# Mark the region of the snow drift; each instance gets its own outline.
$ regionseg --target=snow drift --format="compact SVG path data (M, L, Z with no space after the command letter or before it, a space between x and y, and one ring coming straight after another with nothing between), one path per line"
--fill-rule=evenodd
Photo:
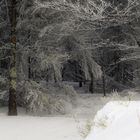
M115 102L110 102L102 109L98 112L95 118L94 123L92 130L85 140L126 140L139 140L140 136L140 102L138 101L113 101Z

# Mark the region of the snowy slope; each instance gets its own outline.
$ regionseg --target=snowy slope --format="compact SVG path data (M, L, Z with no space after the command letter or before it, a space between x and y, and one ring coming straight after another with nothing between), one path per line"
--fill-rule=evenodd
M93 128L89 135L87 136L86 140L139 140L140 138L140 102L138 101L130 101L132 102L126 101L118 101L114 102L111 102L106 105L102 110L97 113L94 123L95 123Z

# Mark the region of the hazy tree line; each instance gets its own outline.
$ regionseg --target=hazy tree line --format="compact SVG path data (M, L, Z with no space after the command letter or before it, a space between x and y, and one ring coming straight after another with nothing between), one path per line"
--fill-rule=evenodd
M13 0L0 0L0 50L1 79L7 78L5 89L9 89L9 115L17 115L17 100L22 100L26 87L29 83L33 86L43 80L54 85L58 85L64 81L70 81L79 82L79 87L87 85L89 90L91 93L98 92L103 92L105 96L107 91L108 92L115 89L119 90L139 86L139 81L140 75L139 70L140 62L139 64L140 30L140 2L136 0L90 0ZM18 97L18 92L22 92L22 96ZM38 96L41 101L42 97ZM24 100L29 99L24 97Z

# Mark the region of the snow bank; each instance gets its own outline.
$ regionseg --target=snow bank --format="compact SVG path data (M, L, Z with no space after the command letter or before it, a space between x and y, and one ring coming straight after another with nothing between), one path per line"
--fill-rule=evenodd
M116 101L112 102L109 102L103 109L98 112L95 118L94 122L94 126L92 129L92 130L85 140L126 140L139 140L140 136L140 101Z

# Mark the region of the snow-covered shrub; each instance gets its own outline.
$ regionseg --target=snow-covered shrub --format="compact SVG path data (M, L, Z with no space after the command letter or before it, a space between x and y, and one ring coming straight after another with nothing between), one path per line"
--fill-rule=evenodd
M26 108L26 110L31 112L44 111L45 109L46 107L47 109L48 104L48 100L47 93L46 93L44 88L43 90L40 86L40 85L33 81L26 81L23 86L20 90L22 92L19 92L18 101L19 104Z
M130 91L124 91L120 92L114 91L111 93L112 100L125 101L130 101L133 96L134 94L135 96L135 93Z
M53 84L49 84L45 86L47 87L43 87L39 84L33 81L27 81L23 84L22 82L22 88L19 89L18 102L18 104L24 107L25 107L28 112L32 112L36 113L40 112L44 112L47 114L62 114L69 113L76 102L76 93L73 88L73 87L66 85L58 85L57 83L55 87Z
M73 87L68 85L62 84L57 84L54 86L55 85L48 86L49 90L48 88L49 94L49 113L52 114L63 114L70 113L74 105L75 106L76 104L77 94Z
M68 85L63 85L64 92L69 98L74 105L75 103L75 102L77 98L77 94L73 87Z
M49 99L49 104L48 108L49 114L65 114L70 112L72 108L72 104L64 99L66 98L65 97L57 96L51 96Z
M121 97L117 91L115 90L113 90L111 94L111 96L113 100L117 100L121 98Z
M0 91L0 106L7 106L8 104L8 100L9 94L7 90L2 90L4 91Z
M6 89L8 85L7 79L4 77L0 76L0 89L3 90L1 89Z
M84 126L81 128L80 128L79 132L80 130L80 135L84 138L86 138L88 134L89 134L92 129L93 125L93 121L91 120L87 120Z
M8 90L7 92L8 87L8 83L7 78L0 76L0 105L3 106L8 105Z
M99 118L95 119L94 124L96 127L101 128L103 129L107 127L108 123L108 119L107 115L102 116L104 117L97 119Z

